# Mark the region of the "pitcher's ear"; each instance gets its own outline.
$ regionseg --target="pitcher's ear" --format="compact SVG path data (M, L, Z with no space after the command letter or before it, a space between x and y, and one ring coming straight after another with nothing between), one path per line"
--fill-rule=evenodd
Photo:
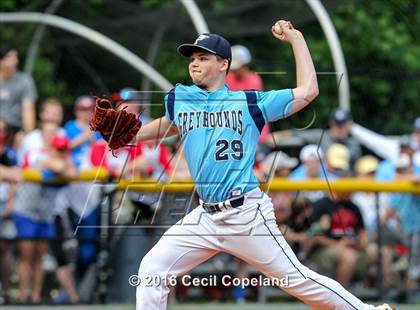
M223 66L221 67L221 71L222 71L226 70L226 74L228 72L230 65L228 60L227 59L223 59L222 62L223 62Z

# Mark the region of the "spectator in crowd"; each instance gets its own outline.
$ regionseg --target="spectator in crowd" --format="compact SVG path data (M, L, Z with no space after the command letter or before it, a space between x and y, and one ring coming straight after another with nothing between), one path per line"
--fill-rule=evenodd
M320 147L314 144L310 144L303 147L300 152L299 157L301 164L290 174L289 178L292 180L321 179L332 180L336 177L328 172L325 164L324 166L324 154ZM325 193L321 191L303 191L298 193L313 202L317 201L325 196Z
M19 165L23 165L23 159L30 151L44 148L45 138L44 126L56 127L57 133L61 135L65 135L65 131L60 126L62 122L63 116L63 109L60 101L54 98L49 98L42 102L41 105L39 115L40 120L40 124L39 128L33 130L25 136L20 145L17 151L18 155L18 161Z
M409 254L409 263L405 285L407 294L408 302L417 303L420 299L419 289L420 271L420 196L411 194L396 193L391 195L389 204L391 205L386 211L383 217L384 222L393 217L397 219L404 235ZM412 159L407 153L402 153L396 162L396 179L409 180L418 183L420 182L420 177L413 172L413 166Z
M249 66L252 59L251 54L248 48L242 45L233 45L232 48L232 60L229 72L226 79L226 82L230 89L234 91L251 89L258 90L262 90L263 84L261 77L255 72L251 70Z
M351 128L352 135L357 139L365 146L377 155L384 159L379 165L376 176L379 181L390 181L394 179L396 174L395 164L398 160L401 154L408 154L413 159L413 170L415 174L420 175L420 117L417 117L413 122L411 134L398 139L389 138L372 131L357 124L353 124Z
M138 155L130 161L124 169L127 176L139 176L143 178L152 178L162 182L167 180L169 171L171 167L169 161L169 153L166 146L163 144L157 144L157 146L155 142L146 141L139 143L135 146L137 149Z
M370 130L357 124L352 124L351 129L352 136L353 136L362 144L380 157L395 163L398 159L403 148L409 148L415 153L420 154L420 116L414 120L410 135L402 138L401 140L397 139L389 138ZM420 167L420 162L418 163L415 159L414 165ZM420 158L417 155L413 159Z
M91 182L73 182L61 190L57 197L56 203L61 211L56 219L61 234L65 232L61 224L68 218L72 225L73 229L79 226L76 237L79 241L79 255L77 259L76 272L76 278L80 282L89 266L95 261L97 249L96 241L98 233L99 218L100 188ZM95 103L94 99L89 96L81 96L76 99L74 109L75 119L67 122L64 127L66 134L70 141L71 159L78 170L87 170L92 168L92 164L90 160L91 148L101 137L99 133L92 133L89 126L89 123L93 114ZM63 255L59 246L59 265L64 264L59 273L59 277L69 277L70 273L68 261ZM72 288L72 287L65 288L69 296L70 302L76 303L79 298Z
M335 277L343 286L347 286L355 273L361 273L364 269L366 262L366 255L365 251L368 243L368 237L364 227L363 219L358 206L351 202L349 193L332 193L330 197L324 198L313 204L313 213L311 217L311 229L315 248L309 258L312 261L323 270L329 270L334 269Z
M12 266L14 265L12 249L12 243L16 233L14 225L10 218L13 210L13 206L15 195L15 190L16 182L20 181L20 172L16 165L16 157L14 152L11 148L7 147L8 127L4 119L0 118L0 254L0 304L6 304L10 302L10 277L12 273Z
M16 196L12 218L16 226L20 258L17 267L17 271L19 279L19 302L26 302L28 299L28 290L31 280L33 283L32 293L30 298L32 302L40 302L43 277L43 271L41 265L42 257L48 246L48 240L54 237L54 228L52 214L51 201L54 201L58 189L48 186L43 186L37 183L23 182L17 186ZM62 107L59 101L55 99L48 99L41 104L40 117L40 128L34 130L26 135L23 140L18 151L18 160L19 164L23 169L30 168L43 170L44 177L48 177L51 171L42 165L48 165L48 159L52 151L52 147L51 143L54 137L59 134L64 135L64 131L59 126L62 120L63 114Z
M95 105L95 102L93 98L89 96L81 96L76 99L74 111L76 118L67 122L64 127L67 135L71 142L70 145L72 152L72 159L74 164L80 169L86 169L89 167L88 160L88 156L90 149L92 143L100 139L101 135L97 132L92 132L90 129L89 124L92 117Z
M368 233L370 240L373 240L376 232L378 223L377 224L376 203L376 194L372 192L357 192L352 195L352 201L360 207L360 211L363 219L365 228ZM356 171L356 177L361 180L374 180L376 171L379 165L378 159L371 155L367 155L361 157L356 163L355 167Z
M282 131L274 133L274 140L279 141L283 138L292 136L301 139L303 144L319 144L323 152L326 153L329 147L333 144L341 144L347 147L349 151L350 157L349 167L353 170L355 161L362 155L360 143L354 137L350 135L350 130L352 126L352 118L350 113L340 108L338 108L331 113L329 123L329 130L325 131L320 129L292 130L286 132Z
M364 227L363 219L359 207L354 204L350 199L350 193L340 192L331 192L329 197L326 197L318 201L313 204L313 211L310 221L312 223L309 232L313 237L311 241L314 245L308 258L312 261L320 268L326 271L331 270L335 273L335 277L343 286L347 286L354 275L363 271L367 261L366 248L368 241L368 236ZM333 169L339 169L338 177L345 177L348 170L350 157L348 149L344 145L338 144L334 144L327 150L327 164Z
M350 152L348 148L342 144L336 143L329 146L326 153L327 172L329 173L329 178L331 179L339 177L346 176L349 174L350 164Z
M74 236L75 231L67 208L61 209L59 208L54 211L55 217L54 222L56 234L55 239L50 242L50 249L57 263L56 276L61 287L61 291L56 297L54 301L61 304L66 303L76 304L80 302L80 297L76 288L75 277L74 263L76 263L78 252L78 243Z
M290 178L294 180L303 180L309 178L316 178L325 179L325 174L322 168L323 163L324 159L324 154L318 145L310 144L303 147L299 153L299 157L301 164L290 174Z
M28 301L28 290L33 282L32 290L30 298L31 302L38 303L41 301L41 295L43 280L42 258L48 247L48 240L53 239L55 234L53 212L54 201L60 188L58 186L26 182L18 184L14 208L13 217L17 230L17 234L20 258L17 270L19 278L19 301L24 302ZM60 159L57 154L58 151L53 143L59 133L59 128L55 122L46 122L41 124L42 147L30 149L24 156L22 168L30 168L39 170L43 180L49 180L57 175L64 176L73 175L74 171L71 161Z
M72 245L76 241L78 244L78 254L76 262L75 277L77 282L82 281L88 269L96 260L97 248L99 229L97 228L100 223L99 218L99 208L101 196L101 189L98 185L91 182L72 182L60 190L55 201L58 216L55 223L59 225L59 233L67 237L67 233L69 229L67 224L71 223L73 231L77 240L75 240L69 238L64 246L68 244ZM63 257L62 244L58 249L59 265L64 266L63 277L70 273L69 263L72 262L69 258ZM69 296L70 302L77 303L77 299L76 295L63 285ZM63 228L63 224L67 225ZM81 300L85 302L89 300Z
M324 136L321 141L321 146L325 151L332 145L337 143L342 144L348 148L350 155L349 161L350 167L353 167L355 163L362 153L360 145L354 138L350 136L350 130L352 119L350 113L342 109L337 109L331 114L329 123L330 129L329 135Z
M270 184L273 178L288 178L289 175L292 169L298 164L298 159L290 157L285 153L281 151L270 153L264 161L263 165L265 173L268 179L268 184ZM295 194L292 192L271 192L270 196L272 200L276 217L277 220L281 222L289 217L291 210L291 206L294 199Z
M281 151L276 152L272 152L263 160L262 167L268 182L273 178L287 178L290 174L291 170L297 166L298 160L295 158L290 157L285 153Z
M30 132L35 128L36 117L35 108L35 102L37 98L37 92L32 77L22 72L18 71L18 51L13 47L5 43L0 43L0 114L9 125L10 139L19 131Z
M67 188L64 186L58 191L54 201L54 207L53 211L55 230L55 237L50 243L51 250L57 262L58 268L56 272L57 278L61 286L65 291L68 296L70 302L74 304L79 302L80 299L77 292L74 279L71 257L68 251L75 249L75 243L73 237L74 230L71 224L68 214L68 210L65 205L59 203L60 191ZM71 160L71 141L65 136L56 135L51 142L51 150L48 159L44 162L43 167L48 169L49 177L66 176L77 176L76 167ZM46 171L44 171L44 178L46 175Z
M60 192L57 198L57 202L61 210L68 210L60 213L56 220L60 227L59 231L64 233L61 223L68 217L74 229L78 226L83 228L77 230L77 237L79 240L79 254L76 267L76 278L81 281L89 265L95 261L97 249L96 241L98 230L95 226L99 225L99 213L100 189L96 185L89 182L73 182ZM78 97L75 102L74 113L76 118L67 122L64 127L68 138L70 139L71 157L73 162L79 170L86 170L91 168L90 157L91 145L101 138L100 133L90 131L89 123L93 115L95 104L94 98L84 95ZM59 264L63 265L58 274L62 277L66 278L70 277L70 269L68 260L60 254ZM69 296L70 302L77 303L79 298L71 285L66 290Z
M310 247L310 235L308 235L308 231L311 225L309 220L312 213L312 208L311 203L306 197L299 195L293 199L292 203L286 206L282 212L276 212L276 220L278 227L290 245L295 254L302 260L306 259L307 252Z
M301 241L301 235L293 230L294 229L298 230L297 225L299 227L301 218L299 216L305 207L306 203L303 199L296 199L296 194L292 192L271 192L270 195L272 199L276 220L278 225L281 226L281 230L290 243L293 244ZM298 164L298 160L296 158L290 157L282 151L270 153L264 161L263 164L264 169L268 178L268 184L272 178L288 178L292 169Z
M401 156L406 153L413 161L413 171L418 175L420 175L417 165L415 165L414 160L417 154L420 154L420 152L414 152L407 139L402 139L399 146L399 156L394 159L385 159L380 162L378 169L376 173L376 178L381 181L391 181L395 179L397 173L396 168L396 164Z
M369 264L377 264L378 253L377 240L378 236L377 234L378 228L377 199L379 199L379 216L383 215L387 204L388 196L386 193L381 193L377 196L374 192L357 192L352 194L352 201L360 208L365 228L368 234L369 242L367 247L368 261ZM391 268L392 261L394 254L393 247L401 242L400 234L395 231L391 231L387 226L382 226L382 239L381 257L382 261L384 288L390 288L393 284L392 282L393 278ZM379 166L379 162L377 158L371 155L367 155L361 157L356 163L356 177L360 180L375 180L375 174Z
M383 193L385 192L379 194L380 202L382 235L383 248L382 251L382 257L384 272L384 288L388 289L389 288L395 287L394 275L391 271L391 266L393 259L396 255L395 246L403 245L404 236L396 216L389 216L391 211L390 204L391 193ZM411 147L409 141L405 139L401 139L399 146L400 153L396 159L385 159L380 162L375 174L375 178L379 181L393 181L397 176L397 164L400 158L413 158L415 153ZM413 167L413 171L415 172L415 167ZM369 249L373 249L372 245Z

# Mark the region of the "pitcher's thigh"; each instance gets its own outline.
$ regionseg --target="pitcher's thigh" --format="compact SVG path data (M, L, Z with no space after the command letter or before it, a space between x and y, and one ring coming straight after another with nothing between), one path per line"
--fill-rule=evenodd
M173 236L167 237L163 236L159 241L144 257L141 262L139 270L139 276L162 276L179 275L187 272L197 265L215 255L218 251L204 246L200 247L194 247L188 242Z
M277 281L278 286L291 295L303 301L314 309L338 309L342 310L351 309L368 309L368 306L363 303L356 297L346 290L336 281L321 275L313 271L301 264L281 233L273 219L268 219L261 213L256 219L256 224L252 235L246 236L241 236L236 239L238 243L234 248L235 252L233 254L241 258L257 269L268 277L273 278L272 282Z

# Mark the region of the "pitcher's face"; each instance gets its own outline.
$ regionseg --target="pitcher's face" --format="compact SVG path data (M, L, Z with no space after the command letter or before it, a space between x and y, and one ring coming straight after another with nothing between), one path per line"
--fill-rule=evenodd
M220 78L221 75L225 76L227 68L227 60L220 59L216 55L209 53L201 51L197 51L192 54L190 58L191 60L189 66L189 73L192 79L193 83L203 88L207 88Z

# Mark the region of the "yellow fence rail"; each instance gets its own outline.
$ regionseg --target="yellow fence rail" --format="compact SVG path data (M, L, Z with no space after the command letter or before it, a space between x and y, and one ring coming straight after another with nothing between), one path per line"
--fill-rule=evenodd
M75 177L71 178L67 178L59 177L45 183L66 183L78 181L104 181L108 180L109 175L106 169L97 169L82 171ZM42 183L43 182L41 174L38 170L28 169L23 169L22 172L22 176L24 181L31 182Z
M276 178L268 183L261 183L262 190L269 190L274 192L289 191L323 191L346 192L398 192L420 194L420 184L401 180L389 182L382 182L353 178L348 178L331 181L316 179L301 181L294 181L280 178ZM154 191L177 192L190 192L194 190L194 185L191 180L174 181L167 183L157 183L156 180L148 179L132 178L134 179L123 179L114 181L119 190L130 189L128 190L149 192ZM90 181L103 182L108 180L109 176L107 171L103 169L95 169L97 170L82 171L78 177L72 178L59 178L52 181L54 183L64 183L78 181ZM28 182L42 182L41 174L37 170L23 170L23 179Z

